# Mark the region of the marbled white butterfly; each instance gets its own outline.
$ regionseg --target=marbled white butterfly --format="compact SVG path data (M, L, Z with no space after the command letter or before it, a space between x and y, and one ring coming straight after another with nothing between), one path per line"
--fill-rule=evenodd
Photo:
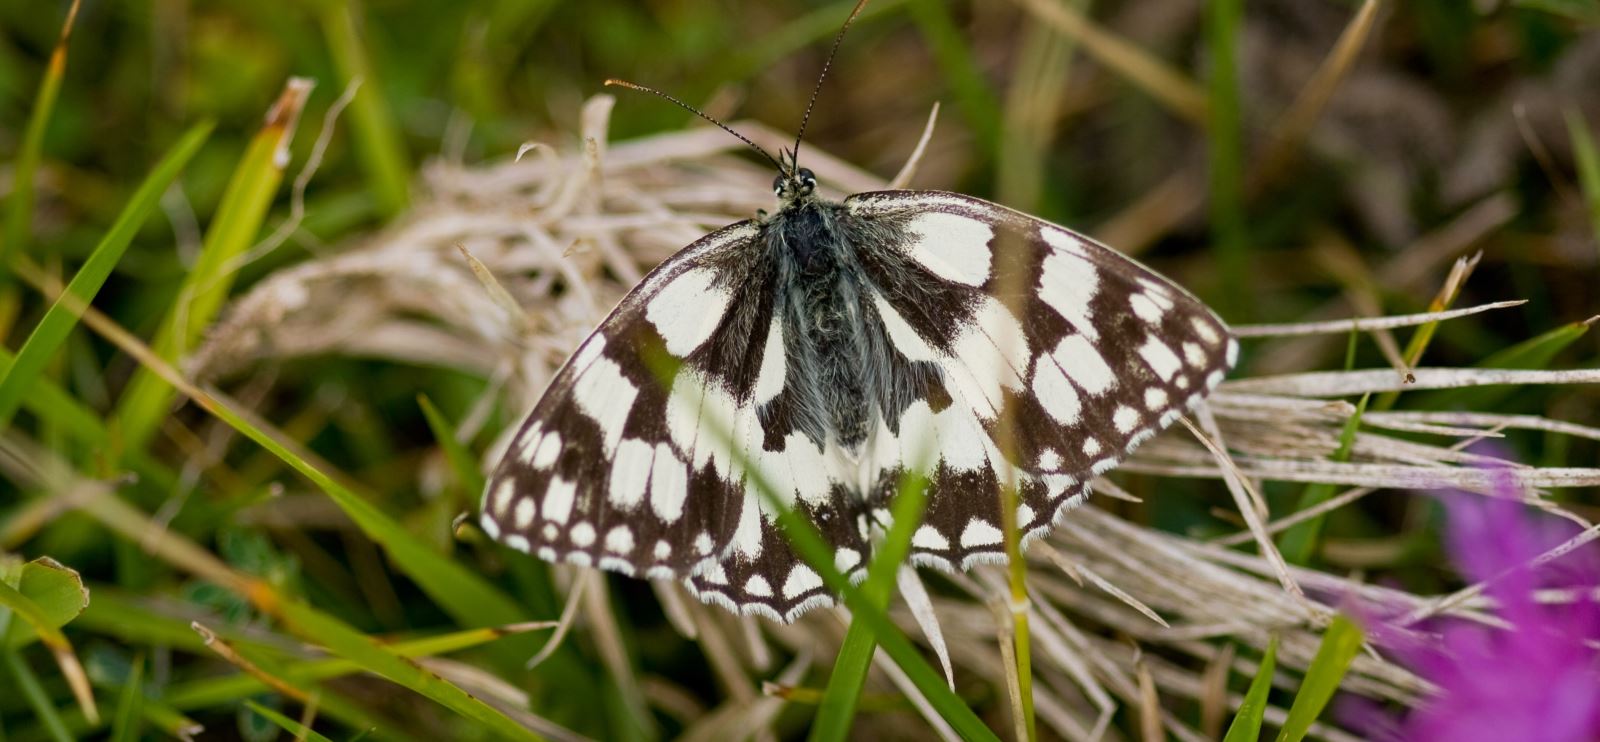
M838 203L818 196L814 174L796 164L793 150L775 161L778 209L715 231L667 259L630 292L566 362L515 437L486 489L480 524L491 537L538 557L652 578L681 578L701 600L783 621L834 601L817 574L794 553L751 481L752 468L832 543L837 567L853 580L863 577L874 530L886 527L890 502L908 466L922 467L930 480L925 519L913 536L912 562L949 569L1005 559L998 488L1009 480L1018 486L1017 524L1027 544L1087 497L1090 482L1202 399L1233 365L1238 348L1227 327L1202 303L1163 277L1081 234L980 199L946 192L905 190L858 193ZM660 357L673 361L670 381L659 378Z

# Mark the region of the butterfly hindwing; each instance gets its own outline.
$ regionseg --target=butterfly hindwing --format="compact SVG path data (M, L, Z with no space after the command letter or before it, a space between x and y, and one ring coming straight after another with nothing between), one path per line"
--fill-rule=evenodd
M889 225L859 230L874 234L899 232L899 239L871 239L858 246L865 281L873 287L873 308L902 361L936 363L939 381L925 396L949 398L948 406L913 404L875 440L873 461L891 481L918 447L928 450L931 481L925 518L913 539L913 560L950 569L1003 558L998 493L1002 481L1014 481L1021 499L1017 521L1024 538L1038 537L1088 494L1088 481L1118 464L1134 447L1170 424L1216 385L1234 361L1238 348L1222 322L1192 295L1136 262L1082 235L979 199L942 192L894 191L857 194L844 202L852 218ZM894 489L885 483L867 496L880 525Z
M739 290L754 291L734 263L759 233L750 222L742 222L707 236L658 266L623 300L568 360L516 435L486 489L482 520L484 530L513 547L549 560L599 566L641 576L678 577L714 560L733 539L745 497L743 488L716 475L709 461L715 447L699 436L698 409L685 409L687 398L700 405L732 399L745 379L721 371L743 369L750 350L737 332L750 318L735 316ZM759 305L744 314L760 314ZM734 412L730 403L718 408Z

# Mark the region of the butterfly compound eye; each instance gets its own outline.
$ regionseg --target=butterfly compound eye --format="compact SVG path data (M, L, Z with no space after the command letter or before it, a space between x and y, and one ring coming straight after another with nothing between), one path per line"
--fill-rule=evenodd
M806 168L800 168L797 173L797 178L803 191L808 193L814 190L817 184L815 176L813 172Z
M775 195L779 195L781 196L784 190L785 177L781 174L774 178L772 188Z

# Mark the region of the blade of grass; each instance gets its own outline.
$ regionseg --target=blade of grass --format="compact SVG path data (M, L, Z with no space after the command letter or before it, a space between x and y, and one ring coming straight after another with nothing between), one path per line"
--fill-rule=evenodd
M0 656L11 675L14 683L13 687L19 689L23 697L52 739L58 742L72 742L73 738L69 732L58 709L54 705L32 670L16 651L9 649L0 649Z
M1260 663L1258 670L1226 734L1223 742L1257 742L1260 738L1260 730L1266 709L1274 671L1278 637L1273 636Z
M1254 315L1250 304L1250 261L1244 214L1242 122L1238 79L1237 52L1243 0L1216 0L1206 5L1206 32L1210 57L1208 125L1211 233L1221 275L1221 296L1231 320L1244 322Z
M211 123L202 123L193 127L168 151L142 183L66 289L66 293L56 300L21 348L0 383L0 431L8 426L16 410L26 397L31 396L37 381L55 352L78 321L77 313L68 306L67 296L75 297L82 304L90 303L126 250L139 228L157 208L160 198L210 134Z
M1340 615L1335 617L1324 634L1318 650L1307 670L1276 742L1298 742L1304 738L1311 725L1321 713L1341 683L1355 655L1359 652L1364 640L1364 631L1347 616Z
M1522 369L1533 370L1550 368L1559 353L1586 335L1599 318L1592 318L1585 321L1566 324L1496 352L1473 364L1474 368L1497 369ZM1436 410L1457 410L1462 409L1483 410L1494 409L1519 388L1513 385L1445 390L1418 395L1415 404L1417 409Z
M1016 0L1026 11L1081 43L1085 52L1147 94L1175 114L1197 124L1205 125L1209 119L1207 97L1195 82L1126 40L1100 27L1071 5L1055 0Z
M384 101L358 27L356 13L360 4L343 0L315 0L318 21L342 82L360 81L361 85L351 105L351 133L358 157L365 171L368 188L374 196L381 213L388 217L396 216L407 207L409 200L410 165L398 125Z
M867 674L878 645L873 633L865 622L851 621L827 685L820 700L809 738L816 742L846 739L850 730ZM870 564L861 591L865 599L881 610L886 609L895 583L896 571L909 553L911 538L921 521L926 502L926 479L908 476L900 482L892 511L892 526L881 548Z
M152 344L160 358L172 364L192 345L221 308L236 275L228 269L234 257L248 250L261 230L267 211L280 185L296 123L313 83L294 77L269 111L263 126L253 138L232 175L206 234L198 260L180 287L178 297ZM174 390L147 368L138 370L125 390L115 413L127 450L143 450L166 416Z
M484 478L471 454L461 442L456 439L453 427L426 395L418 395L417 400L435 438L439 443L458 480L465 491L469 493L477 493L482 491L485 485Z
M144 656L136 657L126 681L122 687L112 727L111 742L137 742L141 734L141 723L143 692Z
M1279 539L1280 552L1289 563L1300 565L1307 564L1315 553L1318 541L1326 516L1320 515L1296 525L1284 532ZM1371 400L1371 394L1364 394L1360 400L1354 413L1346 420L1339 437L1339 445L1329 460L1342 463L1349 461L1355 438L1360 426L1361 420ZM1330 484L1316 483L1307 487L1296 506L1295 512L1303 511L1319 505L1334 495L1337 488ZM1354 365L1358 334L1353 331L1349 334L1345 362L1345 370L1351 370Z
M285 731L295 735L297 739L311 740L313 742L332 742L329 738L321 734L293 719L251 700L246 700L243 704L253 712L265 718Z
M963 36L950 17L948 5L940 0L909 0L908 10L929 45L942 72L954 90L958 105L987 157L992 159L997 156L1001 139L1000 107Z
M326 647L332 653L351 661L372 672L434 700L467 718L483 724L486 730L504 738L538 740L540 736L458 687L335 618L297 601L287 600L277 604L272 612L295 634Z
M1565 114L1573 151L1578 178L1583 193L1587 216L1593 230L1596 242L1596 249L1600 251L1600 152L1585 120L1577 110L1569 109Z
M65 69L69 41L79 7L79 0L73 0L67 11L58 40L48 61L12 171L3 236L0 246L0 274L8 272L12 257L24 251L30 237L31 219L35 201L35 176L42 157L44 139L60 91Z

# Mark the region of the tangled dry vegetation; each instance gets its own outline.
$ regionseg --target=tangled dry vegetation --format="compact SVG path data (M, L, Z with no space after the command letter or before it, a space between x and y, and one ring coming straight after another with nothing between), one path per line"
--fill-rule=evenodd
M1227 690L1227 673L1255 674L1256 666L1220 639L1263 650L1273 634L1281 638L1277 684L1292 688L1314 653L1326 621L1351 601L1401 610L1411 622L1446 613L1492 624L1476 586L1448 595L1420 595L1365 583L1359 576L1289 566L1277 553L1274 534L1376 492L1447 486L1484 493L1486 456L1467 447L1515 428L1600 440L1600 430L1534 416L1475 412L1368 411L1346 462L1331 458L1360 393L1498 385L1600 383L1600 371L1528 371L1404 367L1389 331L1515 307L1507 302L1425 315L1238 328L1260 357L1305 357L1308 344L1341 343L1352 333L1373 337L1399 365L1391 368L1300 372L1230 379L1188 427L1178 426L1139 450L1119 472L1220 480L1233 494L1241 529L1231 536L1206 541L1153 529L1096 506L1083 508L1029 552L1036 708L1042 725L1065 739L1115 738L1111 717L1124 708L1188 741L1213 737L1240 696ZM495 403L525 411L580 339L652 265L706 232L766 207L768 172L735 156L738 142L706 127L615 144L605 138L612 99L599 96L584 106L581 147L531 146L522 157L481 165L437 162L425 174L426 199L403 221L355 244L273 275L237 301L190 363L197 378L216 380L291 357L339 354L461 369L495 381L461 434L475 434ZM698 605L673 583L654 585L668 618L685 638L699 642L726 693L720 706L691 723L689 738L711 739L770 723L809 667L826 664L843 636L844 611L821 611L787 627ZM903 602L893 615L939 655L959 688L987 685L1000 698L1008 688L1001 638L1007 630L1005 575L994 567L946 577L936 591L902 575ZM1425 682L1371 650L1356 658L1345 691L1413 705L1431 690ZM1515 466L1529 506L1555 511L1586 529L1566 550L1597 535L1588 522L1540 497L1545 488L1600 486L1600 469ZM617 642L619 616L599 591L574 589L595 576L557 567L576 600L568 618L589 629L564 641ZM633 680L625 667L612 667L634 701L689 720L704 711L665 676ZM1265 481L1321 483L1345 488L1322 505L1284 518L1268 512L1258 484ZM835 193L882 188L884 181L811 148L809 164ZM514 707L519 692L443 662L440 671ZM881 653L874 683L917 700L915 690ZM1465 257L1442 280L1441 296L1453 296L1474 265ZM1200 705L1205 728L1195 728L1171 711L1181 702ZM1095 487L1101 498L1132 499L1113 474ZM756 124L738 125L759 142L780 146L781 136ZM1456 256L1470 240L1454 239L1422 267ZM923 730L887 727L873 732L896 738L925 736ZM1326 740L1355 738L1330 725L1312 730ZM923 716L947 739L954 734L929 712ZM618 663L621 652L601 646L600 656ZM1285 710L1273 708L1266 719L1280 722Z

